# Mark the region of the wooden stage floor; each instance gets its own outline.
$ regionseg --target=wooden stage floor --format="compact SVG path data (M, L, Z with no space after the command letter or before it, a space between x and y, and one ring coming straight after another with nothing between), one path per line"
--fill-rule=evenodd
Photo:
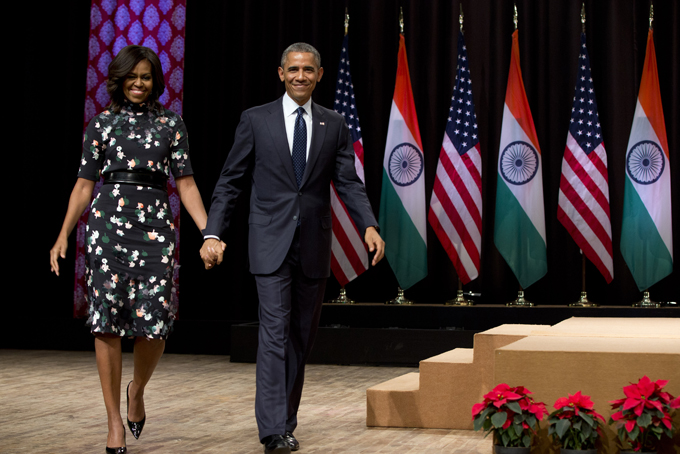
M254 416L255 364L230 363L228 356L214 356L167 354L162 359L146 391L147 422L140 440L135 440L128 431L128 450L129 454L221 453L240 454L261 453ZM18 350L0 350L0 453L14 454L23 453L103 453L107 434L105 414L93 352ZM380 367L309 365L307 369L305 390L303 394L296 434L301 444L300 454L325 453L408 453L489 454L492 441L475 432L458 430L366 428L366 388L417 369L401 367ZM123 361L122 415L125 419L125 385L132 375L132 355L124 352Z

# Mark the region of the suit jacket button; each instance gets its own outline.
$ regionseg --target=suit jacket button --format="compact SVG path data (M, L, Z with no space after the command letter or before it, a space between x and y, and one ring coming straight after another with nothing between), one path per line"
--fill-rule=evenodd
M302 192L301 191L297 193L299 194L297 195L302 196Z
M293 219L295 222L298 218L298 217L296 214L294 217L293 215Z

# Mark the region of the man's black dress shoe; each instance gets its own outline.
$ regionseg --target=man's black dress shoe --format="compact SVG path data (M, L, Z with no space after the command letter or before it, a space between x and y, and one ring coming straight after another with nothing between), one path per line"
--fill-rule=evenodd
M291 449L291 451L297 451L300 449L300 445L298 441L295 437L292 432L286 431L284 438L288 443Z
M280 435L271 435L264 438L263 440L264 448L264 454L291 454L291 448L287 440L284 436Z

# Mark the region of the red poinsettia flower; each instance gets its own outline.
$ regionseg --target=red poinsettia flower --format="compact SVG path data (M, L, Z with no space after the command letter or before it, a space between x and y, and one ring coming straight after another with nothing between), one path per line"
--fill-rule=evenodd
M589 396L583 396L579 390L578 392L573 395L569 394L567 398L563 397L558 399L554 405L554 409L560 409L566 407L570 407L574 409L574 413L577 415L579 414L579 410L593 410L594 405Z
M680 408L680 396L677 397L669 402L670 407L676 409Z
M484 410L485 407L486 409L487 404L486 399L484 402L480 403L474 404L472 408L472 414L473 418L475 416Z
M487 403L492 403L496 408L500 408L501 406L509 401L514 401L522 398L522 395L516 393L513 388L504 383L497 386L490 392L485 395L484 398Z
M634 409L633 412L638 416L640 416L645 408L656 408L663 411L662 403L656 400L649 400L655 393L657 384L653 382L645 375L641 378L637 384L632 384L623 388L624 393L627 397L623 404L623 410ZM660 383L667 383L667 380L659 380Z
M542 403L536 403L532 401L529 407L529 411L535 415L538 420L542 420L547 413L546 406Z

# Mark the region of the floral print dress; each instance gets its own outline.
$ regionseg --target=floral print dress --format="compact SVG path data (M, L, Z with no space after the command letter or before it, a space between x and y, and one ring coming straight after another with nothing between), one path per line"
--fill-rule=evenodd
M172 277L175 265L173 257L176 239L167 192L161 189L130 184L103 184L91 203L86 232L86 280L88 288L89 312L88 324L93 333L109 333L121 336L138 336L165 339L171 330L177 309L176 298L172 289ZM159 113L142 104L126 103L118 114L107 110L94 117L89 124L84 137L83 151L78 177L99 182L100 175L115 171L132 171L161 172L176 178L192 174L188 151L187 133L182 117L168 110Z

